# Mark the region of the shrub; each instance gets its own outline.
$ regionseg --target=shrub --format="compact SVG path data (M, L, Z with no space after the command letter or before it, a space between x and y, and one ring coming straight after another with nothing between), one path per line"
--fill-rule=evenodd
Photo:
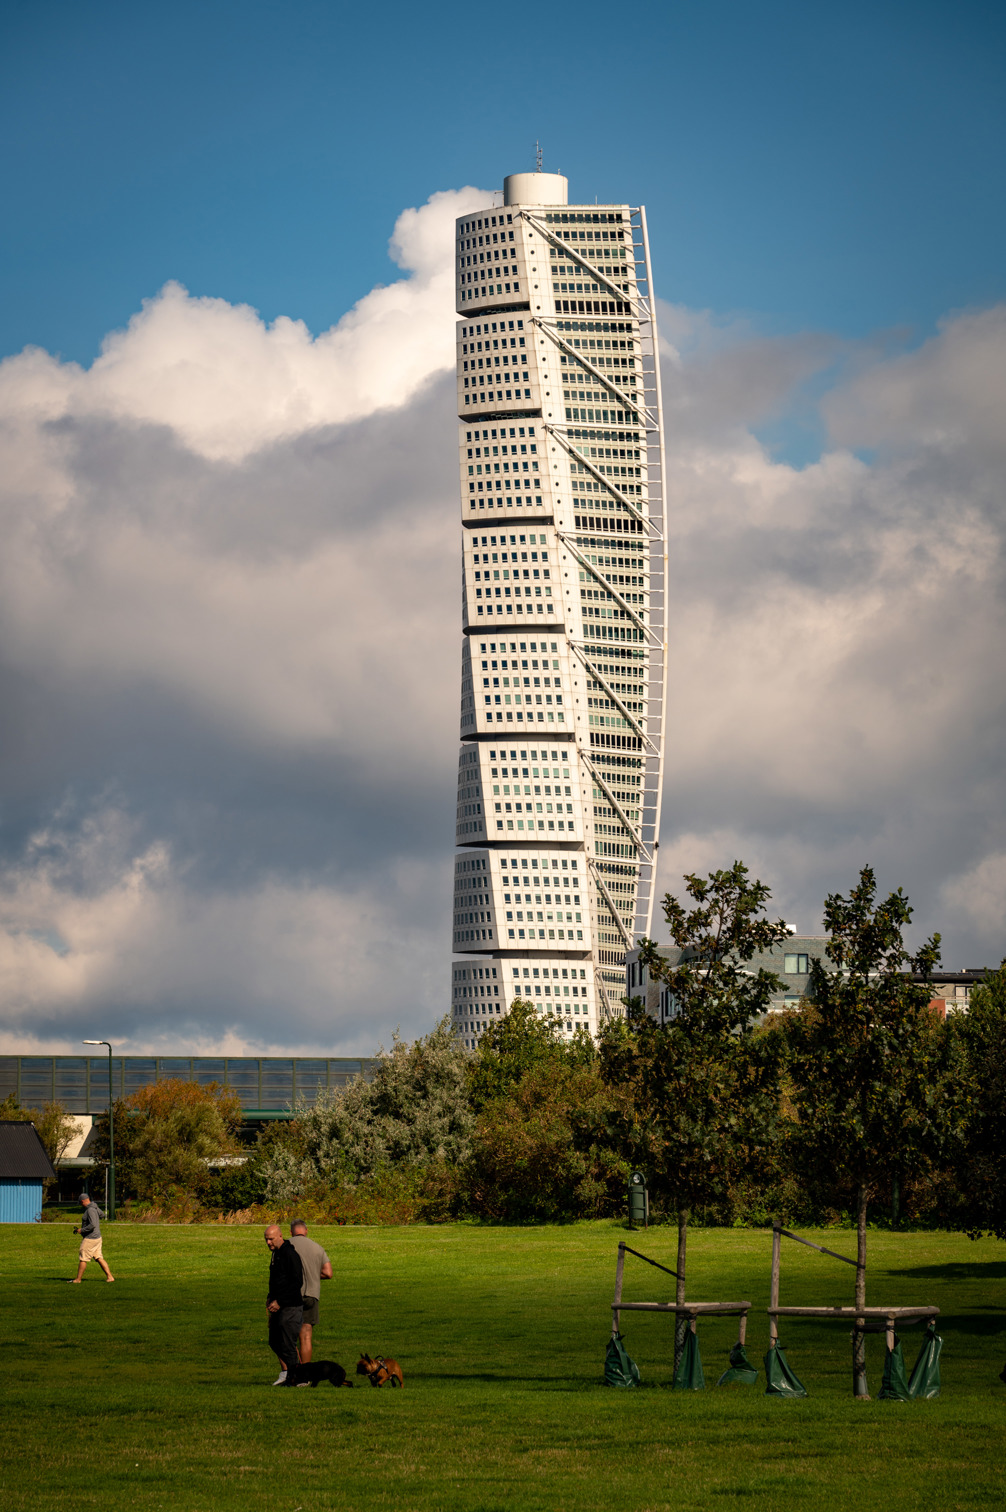
M216 1083L203 1087L191 1082L167 1080L143 1088L114 1104L116 1180L120 1195L171 1207L202 1201L215 1179L208 1163L222 1156L240 1153L235 1134L243 1117L237 1096ZM106 1113L95 1122L94 1153L99 1162L109 1160L108 1118Z
M466 1175L468 1209L477 1216L508 1222L543 1222L612 1215L623 1209L629 1166L614 1152L579 1137L588 1114L602 1110L610 1099L594 1068L540 1067L529 1069L507 1095L490 1103L480 1114L472 1155Z
M321 1186L344 1192L365 1181L387 1188L390 1171L427 1173L426 1181L440 1171L439 1189L443 1191L443 1172L464 1163L469 1154L474 1123L468 1096L469 1058L445 1019L427 1036L407 1045L396 1038L390 1053L381 1052L376 1073L368 1084L361 1076L343 1091L322 1094L313 1106L300 1105L294 1123L284 1138L276 1140L262 1162L268 1202L286 1204Z

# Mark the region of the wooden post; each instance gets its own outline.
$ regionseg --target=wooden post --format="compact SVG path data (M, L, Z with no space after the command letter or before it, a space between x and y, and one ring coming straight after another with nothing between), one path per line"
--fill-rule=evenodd
M686 1268L687 1228L689 1216L689 1209L678 1209L678 1241L676 1269L677 1273L675 1302L680 1307L684 1305L686 1292ZM676 1377L683 1352L688 1328L687 1318L681 1313L677 1313L675 1323L674 1371Z
M857 1230L857 1255L855 1304L857 1311L853 1333L853 1380L854 1398L861 1400L870 1400L866 1375L866 1355L864 1326L865 1318L858 1313L866 1304L866 1229L867 1195L866 1187L861 1186L858 1195Z
M886 1322L886 1343L888 1351L892 1352L895 1346L895 1319L893 1315L888 1315Z
M613 1324L612 1329L613 1335L617 1335L620 1328L620 1314L616 1306L621 1302L625 1253L625 1247L624 1242L619 1242L618 1249L614 1298L615 1308L613 1312Z
M770 1286L770 1308L778 1308L779 1300L779 1291L781 1244L781 1235L778 1222L773 1220L772 1252ZM769 1349L775 1348L778 1343L778 1319L774 1312L769 1313Z
M746 1341L747 1311L741 1313L739 1324L738 1339L739 1344L743 1347Z

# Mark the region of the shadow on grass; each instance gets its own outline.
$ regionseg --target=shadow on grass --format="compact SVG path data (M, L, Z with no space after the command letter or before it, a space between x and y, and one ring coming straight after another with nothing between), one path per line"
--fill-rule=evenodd
M1006 1319L1000 1316L990 1316L986 1314L965 1314L955 1313L937 1317L936 1322L937 1331L942 1335L966 1334L984 1337L1001 1334L1006 1328ZM994 1308L990 1312L1002 1314L1003 1308Z
M972 1262L950 1262L939 1264L905 1268L887 1268L886 1275L956 1282L971 1280L984 1281L1001 1280L1006 1279L1006 1261L976 1261Z
M499 1386L518 1386L523 1390L554 1394L577 1394L597 1390L613 1395L632 1394L608 1386L601 1373L589 1376L545 1377L520 1376L500 1373L423 1372L411 1371L408 1378L409 1383L440 1384L489 1384ZM669 1374L666 1379L642 1379L633 1390L638 1391L670 1389L674 1380Z

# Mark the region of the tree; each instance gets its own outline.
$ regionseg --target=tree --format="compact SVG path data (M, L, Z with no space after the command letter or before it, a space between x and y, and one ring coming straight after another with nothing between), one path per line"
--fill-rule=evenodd
M473 1109L477 1112L515 1088L528 1071L553 1066L590 1064L596 1056L590 1034L579 1033L570 1043L561 1038L558 1020L538 1015L532 1002L515 998L508 1014L490 1026L482 1036L470 1071L470 1095Z
M779 981L772 973L746 966L756 953L770 949L789 935L786 924L762 916L771 891L763 882L750 880L746 866L737 860L731 869L684 877L687 893L697 906L690 909L671 894L664 897L664 911L675 953L666 960L651 940L642 941L640 958L655 979L668 986L675 1016L663 1025L641 1014L604 1029L601 1039L601 1065L605 1081L630 1093L625 1106L611 1116L611 1129L625 1155L646 1169L651 1190L668 1201L678 1216L677 1301L684 1302L688 1219L692 1209L724 1199L739 1173L750 1171L772 1140L779 1114L779 1046L776 1038L757 1029ZM675 1365L683 1347L685 1326L679 1318Z
M56 1166L80 1131L77 1122L61 1102L47 1102L40 1108L22 1108L18 1102L15 1094L11 1093L0 1105L0 1121L29 1121L33 1123L49 1159ZM53 1183L51 1177L42 1184L47 1193Z
M628 1175L627 1162L604 1143L591 1137L591 1126L603 1123L613 1098L594 1065L533 1065L501 1096L485 1105L478 1116L472 1154L465 1173L469 1208L475 1215L507 1222L551 1222L613 1215L623 1204Z
M161 1204L183 1198L200 1198L208 1189L212 1179L210 1162L237 1152L236 1133L242 1121L241 1104L235 1093L215 1083L204 1086L182 1080L166 1080L144 1087L114 1104L116 1178L127 1195ZM109 1159L108 1113L96 1119L93 1146L98 1161Z
M390 1053L378 1051L378 1067L369 1083L360 1076L343 1091L321 1094L313 1106L300 1105L288 1140L277 1143L263 1164L269 1200L280 1203L293 1201L315 1186L352 1185L391 1167L421 1172L435 1166L457 1166L468 1157L474 1121L468 1100L469 1057L445 1019L428 1035L408 1045L396 1038Z
M786 1153L793 1170L816 1190L851 1208L857 1221L856 1307L865 1306L866 1224L869 1200L892 1190L893 1183L931 1167L949 1145L952 1101L946 1039L929 1005L931 994L925 983L939 958L939 935L932 936L913 957L901 937L913 914L901 888L878 903L874 872L866 867L848 897L829 895L823 908L830 967L813 959L806 1005L786 1017L784 1024L792 1114L786 1137ZM854 1394L866 1397L865 1338L858 1329L854 1335Z
M77 1121L60 1102L48 1102L37 1110L27 1110L26 1116L31 1119L52 1164L56 1166L80 1132Z
M555 1020L538 1016L532 1003L515 999L508 1015L483 1034L471 1071L470 1097L477 1116L472 1155L465 1172L469 1206L478 1215L514 1222L551 1221L607 1214L620 1207L628 1173L624 1161L593 1134L612 1104L612 1094L600 1079L595 1048L589 1035L580 1034L571 1041L562 1040Z
M961 1099L961 1120L952 1160L963 1207L952 1219L975 1239L987 1233L1006 1239L1006 959L971 993L967 1012L948 1014L946 1032L959 1067L958 1087Z

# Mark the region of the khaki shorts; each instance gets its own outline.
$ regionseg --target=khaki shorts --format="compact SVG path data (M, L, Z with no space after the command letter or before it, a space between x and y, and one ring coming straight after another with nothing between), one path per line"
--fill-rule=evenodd
M102 1238L85 1238L81 1240L79 1254L80 1261L86 1263L93 1260L102 1258Z

